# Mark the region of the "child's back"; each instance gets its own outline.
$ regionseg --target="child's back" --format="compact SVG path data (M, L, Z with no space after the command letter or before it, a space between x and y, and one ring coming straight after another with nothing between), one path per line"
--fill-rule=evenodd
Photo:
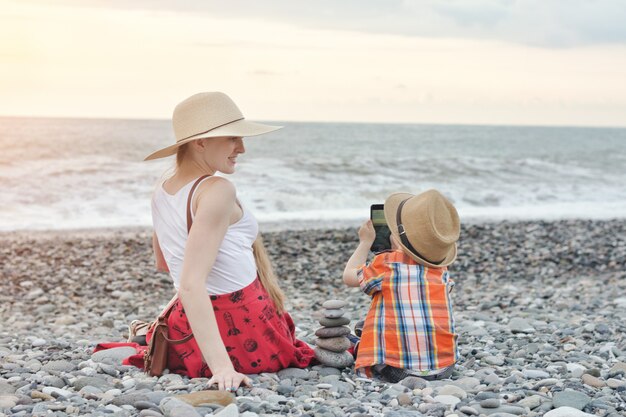
M393 250L377 254L369 265L364 264L375 233L369 221L359 229L360 244L349 261L344 272L344 282L351 286L360 286L363 292L371 296L372 300L363 328L355 365L357 372L369 376L379 373L388 379L396 381L411 374L429 378L448 377L457 358L456 334L449 293L453 285L447 267L456 259L456 243L458 239L460 226L457 212L449 201L434 189L416 196L404 193L391 195L385 203L385 217L392 233Z
M362 268L360 284L363 291L372 297L371 305L365 320L355 366L358 372L372 377L371 367L380 364L422 372L426 375L437 373L454 364L457 359L456 337L449 292L453 284L446 268L434 268L421 265L400 250L383 252L376 256L370 264Z

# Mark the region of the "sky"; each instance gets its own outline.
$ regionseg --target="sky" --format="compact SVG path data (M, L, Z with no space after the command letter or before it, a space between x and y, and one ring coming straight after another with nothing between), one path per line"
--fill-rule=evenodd
M344 0L292 1L134 0L0 0L0 116L29 116L132 118L169 118L176 103L199 91L223 91L234 99L248 119L279 121L318 121L599 126L626 126L626 2L622 0Z

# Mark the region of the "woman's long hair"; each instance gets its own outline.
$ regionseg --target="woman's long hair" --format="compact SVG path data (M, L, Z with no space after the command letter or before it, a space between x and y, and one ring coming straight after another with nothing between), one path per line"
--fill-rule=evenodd
M267 292L279 313L284 312L284 301L285 297L283 292L278 285L278 280L276 276L269 257L266 250L260 232L252 246L255 261L260 282ZM176 156L176 168L180 167L184 159L188 146L185 144L178 148Z
M284 311L284 301L285 297L283 292L278 285L278 280L272 267L271 262L266 250L260 232L252 246L259 279L261 283L274 303L278 312L281 313Z

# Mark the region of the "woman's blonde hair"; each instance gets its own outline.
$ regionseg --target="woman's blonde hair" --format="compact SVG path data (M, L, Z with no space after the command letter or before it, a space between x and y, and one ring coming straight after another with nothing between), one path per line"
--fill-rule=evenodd
M281 313L284 311L284 294L278 284L278 280L272 267L270 259L265 248L261 234L259 234L254 242L252 247L258 275L260 281L275 305L278 312Z
M279 313L284 312L284 302L285 296L278 284L278 280L272 267L271 262L266 250L260 232L252 246L259 279L265 289L270 297ZM176 168L179 168L182 164L188 147L186 143L178 148L176 156Z

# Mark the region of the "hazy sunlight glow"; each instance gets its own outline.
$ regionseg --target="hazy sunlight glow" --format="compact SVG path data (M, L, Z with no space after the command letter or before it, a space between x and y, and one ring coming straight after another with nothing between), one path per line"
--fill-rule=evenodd
M0 0L3 13L0 18L0 115L20 115L137 118L168 118L175 102L197 91L221 90L230 94L253 119L288 120L580 125L621 126L626 125L626 45L602 45L553 49L527 46L500 41L451 38L426 38L322 29L308 29L290 24L248 19L230 19L180 12L76 8Z

